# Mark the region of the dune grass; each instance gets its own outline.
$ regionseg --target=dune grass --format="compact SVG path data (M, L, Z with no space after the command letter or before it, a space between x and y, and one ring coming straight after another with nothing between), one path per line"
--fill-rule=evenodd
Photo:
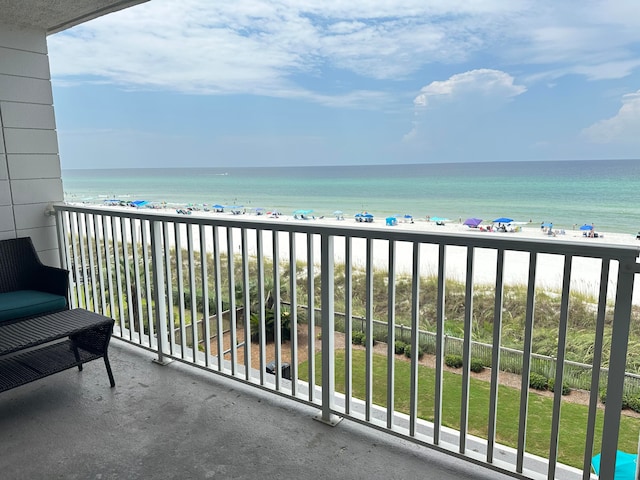
M588 411L587 406L564 401L561 406L561 413L558 458L561 463L582 468L585 445L587 418ZM526 442L526 451L547 458L549 454L553 400L530 392L529 401ZM497 441L502 444L517 448L520 396L520 390L500 385L498 396ZM486 439L488 430L490 383L472 378L470 384L469 419L468 432ZM444 425L459 430L460 420L462 375L445 372L442 405ZM420 364L418 376L418 417L433 422L434 407L435 370ZM395 361L394 409L408 414L410 402L410 361ZM386 382L387 357L383 355L373 355L373 402L377 405L386 406L387 387ZM618 449L635 453L640 429L640 419L622 415ZM365 389L365 355L363 350L353 350L352 372L354 397L364 399ZM335 352L336 391L344 393L344 349ZM604 411L598 410L596 426L596 441L593 454L599 453ZM316 366L316 383L321 383L321 356L317 353ZM305 362L299 369L301 380L307 380L307 367Z

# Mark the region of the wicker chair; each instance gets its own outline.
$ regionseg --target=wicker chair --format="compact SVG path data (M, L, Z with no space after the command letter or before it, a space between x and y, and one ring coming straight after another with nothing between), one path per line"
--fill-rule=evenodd
M8 321L42 315L68 309L68 303L67 299L69 276L67 270L43 265L39 259L30 237L24 237L0 241L0 321ZM38 304L28 304L30 298L38 299Z

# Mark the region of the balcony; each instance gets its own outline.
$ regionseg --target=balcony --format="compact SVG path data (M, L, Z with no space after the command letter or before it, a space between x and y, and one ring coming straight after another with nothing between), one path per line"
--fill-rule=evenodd
M637 253L637 248L476 236L438 235L406 231L323 226L319 224L159 214L153 212L59 205L56 209L61 261L72 273L71 303L116 318L116 336L128 344L126 348L114 340L118 362L114 367L116 378L137 376L138 368L155 381L121 379L115 392L100 393L82 388L82 394L105 398L126 391L135 411L125 417L149 420L155 428L170 429L178 440L195 436L190 448L179 442L194 469L207 468L202 445L224 445L237 438L237 457L225 450L224 459L241 458L248 464L292 466L302 458L306 465L331 457L331 477L340 477L339 471L399 476L400 469L413 468L406 457L417 451L416 471L404 470L411 478L433 468L454 469L456 478L468 477L473 464L488 467L474 470L474 478L504 474L521 478L590 478L590 458L602 448L602 478L611 478L620 431L623 394L633 387L625 371ZM557 386L570 377L573 366L566 358L570 311L572 262L585 258L599 261L597 300L593 308L593 367L585 370L591 395L584 419L581 462L571 468L561 461L567 441L561 414L565 404L559 388L553 392L548 418L532 418L529 411L534 402L527 387L537 358L532 352L535 330L536 264L550 255L560 266L562 288L558 295L558 337L551 369ZM528 255L523 343L519 364L522 385L516 396L514 418L499 418L507 398L499 388L500 368L491 368L484 431L476 432L473 406L478 402L470 368L478 352L472 337L477 316L474 256L488 253L495 255L495 275L491 290L493 334L486 365L500 365L508 350L501 348L502 317L505 312L505 259L514 253ZM449 343L446 334L448 255L454 247L465 251L463 331L458 349L462 360L455 425L446 417L448 377L443 364ZM427 391L417 354L408 360L408 405L399 405L399 361L394 354L395 339L404 337L414 353L423 346L422 320L432 314L433 383ZM369 449L372 441L386 452L336 461L336 455L308 448L341 435L347 448ZM203 408L201 402L227 406L216 400L229 385L249 401L229 415ZM550 423L544 452L532 452L530 429L541 421ZM190 419L157 426L177 412L193 412L196 407L204 417L202 425ZM199 385L185 387L201 400L194 403L173 388L184 377ZM425 274L435 277L434 295L428 302L420 295ZM209 442L208 422L226 424L220 442ZM124 441L109 422L102 429L89 425L87 431L102 431L119 445ZM504 446L501 422L517 424L511 446ZM373 345L381 330L387 345L382 367ZM409 248L412 261L406 274L396 253ZM395 318L399 301L410 303L410 319ZM319 353L299 362L303 347L314 353L316 336L321 336ZM361 330L365 347L356 355L351 343ZM142 359L151 353L159 364L175 361L164 370ZM145 430L131 449L143 456ZM307 420L312 416L331 426L346 418L335 430ZM256 344L243 337L250 330L253 313ZM286 358L290 361L291 379L280 372ZM283 411L292 418L283 419L286 429L273 422ZM606 408L597 407L601 388L606 391ZM164 430L159 450L171 449ZM336 348L336 333L344 334L344 348ZM611 329L610 346L604 347L604 330ZM298 342L299 331L308 332L306 346ZM385 284L384 302L373 291ZM603 355L609 358L609 370L600 369ZM273 321L274 342L268 340L269 321ZM265 371L269 362L276 364L274 376ZM288 343L279 338L286 330L292 333ZM431 272L422 257L436 261ZM434 470L435 478L446 478L444 471ZM431 414L423 414L427 397ZM264 458L273 450L274 464ZM255 438L264 425L263 441ZM323 473L306 469L302 475ZM403 298L395 289L403 284ZM353 310L365 312L360 319Z

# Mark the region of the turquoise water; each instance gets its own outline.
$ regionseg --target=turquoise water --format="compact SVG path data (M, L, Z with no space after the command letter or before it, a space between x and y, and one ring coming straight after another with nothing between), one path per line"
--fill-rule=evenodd
M348 217L366 209L380 219L393 214L410 214L415 217L438 216L454 220L478 217L489 221L504 216L523 222L553 222L556 227L569 229L575 224L594 223L599 231L623 232L633 234L640 230L640 160L608 161L516 162L368 166L229 168L63 170L62 174L66 201L101 203L107 198L118 198L126 201L140 199L180 206L190 203L201 204L243 205L247 209L256 208L277 209L287 215L298 209L312 209L315 216L328 215L339 209Z

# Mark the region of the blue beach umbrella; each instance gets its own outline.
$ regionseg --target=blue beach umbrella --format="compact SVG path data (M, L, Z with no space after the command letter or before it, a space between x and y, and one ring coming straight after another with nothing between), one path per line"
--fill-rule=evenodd
M430 217L430 220L433 222L437 222L435 223L442 222L446 222L451 221L447 218L446 218L434 216L435 217Z
M585 224L578 229L585 231L592 230L594 226Z
M634 480L635 478L637 456L638 455L617 450L616 455L616 460L614 476L615 480ZM600 460L601 454L598 454L592 458L592 466L595 473L599 476L600 468Z
M493 219L493 223L509 223L513 222L513 219L505 217L501 217L494 220Z

